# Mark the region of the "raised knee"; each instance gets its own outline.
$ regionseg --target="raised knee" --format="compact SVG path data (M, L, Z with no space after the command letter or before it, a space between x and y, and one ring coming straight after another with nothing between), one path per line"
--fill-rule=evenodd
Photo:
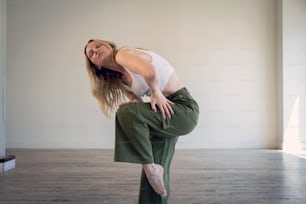
M125 115L129 114L129 112L127 108L127 107L124 106L124 107L119 108L116 113L116 117L121 118L123 116L127 116Z
M133 120L136 116L135 110L134 110L130 107L128 106L130 105L125 105L127 106L124 106L118 109L116 113L116 117L120 123L129 123L133 121Z

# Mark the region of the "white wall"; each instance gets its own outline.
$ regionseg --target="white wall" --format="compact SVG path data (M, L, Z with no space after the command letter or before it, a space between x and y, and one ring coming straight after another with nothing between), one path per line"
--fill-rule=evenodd
M306 4L306 0L283 0L283 78L283 108L284 112L283 125L283 146L286 151L297 151L301 149L306 149L306 74Z
M116 41L120 45L138 46L154 50L168 59L174 66L182 79L198 101L201 109L201 116L197 129L186 137L182 137L178 144L178 148L268 148L275 147L277 143L276 67L276 22L275 0L167 0L146 1L138 0L127 1L121 0L51 0L9 0L7 4L7 47L7 147L15 148L112 148L114 139L114 119L109 120L104 118L98 109L95 99L91 96L88 79L84 64L83 47L89 38L99 38Z
M6 49L6 0L0 0L0 158L4 156L5 155L6 141L5 126L6 128L5 121L5 92L5 82L6 76L5 72L6 68L6 53L5 55Z
M283 118L284 111L283 110L283 17L282 19L283 13L283 0L277 0L276 3L276 39L275 37L276 43L276 61L277 69L276 67L277 87L277 136L278 134L277 143L277 147L281 148L282 147L283 139L283 133L284 129Z

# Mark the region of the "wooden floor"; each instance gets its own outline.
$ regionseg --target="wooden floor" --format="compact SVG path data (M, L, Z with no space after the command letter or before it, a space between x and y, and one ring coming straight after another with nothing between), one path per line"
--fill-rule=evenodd
M306 159L283 153L276 150L177 150L172 165L171 183L172 191L169 204L306 204ZM137 199L141 166L113 162L113 150L18 150L11 149L6 153L16 155L17 161L16 168L4 173L0 173L0 204L33 204L58 203L81 204L137 204Z

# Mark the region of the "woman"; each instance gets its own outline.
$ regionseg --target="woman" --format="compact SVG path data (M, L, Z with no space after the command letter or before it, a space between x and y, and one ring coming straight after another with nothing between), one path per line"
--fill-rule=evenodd
M163 58L157 54L151 51L140 49L125 47L118 50L115 43L96 39L88 42L85 47L85 53L87 64L87 70L91 81L92 91L105 115L109 115L118 105L119 107L116 113L115 161L122 162L138 163L143 165L139 202L144 204L155 203L167 203L169 188L169 170L175 147L178 136L187 134L193 130L197 123L199 111L197 103L191 96L178 77L172 66ZM146 95L150 97L150 102L144 103L141 98ZM128 102L122 103L125 95L128 99Z

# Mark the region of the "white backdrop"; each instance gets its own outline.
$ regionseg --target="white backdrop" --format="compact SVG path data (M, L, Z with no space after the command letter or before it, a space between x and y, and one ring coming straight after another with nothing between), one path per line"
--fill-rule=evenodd
M84 44L91 38L98 38L115 41L120 46L133 46L142 47L156 51L169 60L175 67L180 77L198 101L201 111L198 127L191 134L180 138L178 148L272 148L278 146L277 107L277 98L276 25L275 0L167 0L146 1L140 0L24 0L8 0L7 6L7 148L113 148L114 140L114 117L107 119L103 116L90 92L89 81L85 67L83 52Z
M5 90L6 90L5 86L6 82L5 83L6 77L5 71L6 63L6 12L6 0L0 0L0 158L4 156L5 156L6 140L6 134L5 127L6 129L5 120L5 95L6 97Z

